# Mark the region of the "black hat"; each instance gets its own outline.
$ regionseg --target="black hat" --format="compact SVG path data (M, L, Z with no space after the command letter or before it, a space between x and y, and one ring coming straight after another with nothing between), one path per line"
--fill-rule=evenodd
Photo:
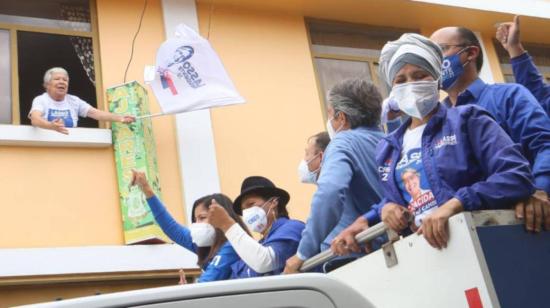
M255 194L267 199L273 197L278 197L278 209L283 209L289 201L290 197L288 193L284 190L276 187L273 182L266 178L261 176L250 176L244 180L241 186L241 192L239 196L235 199L233 206L234 210L238 215L242 215L241 203L243 198L247 195Z

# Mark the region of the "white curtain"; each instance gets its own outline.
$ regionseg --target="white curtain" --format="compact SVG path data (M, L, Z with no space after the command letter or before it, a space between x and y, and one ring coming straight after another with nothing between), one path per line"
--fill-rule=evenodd
M90 27L90 11L88 7L71 5L69 4L61 4L60 7L61 17L64 23L70 26L71 29L77 31L89 31ZM71 36L70 39L76 53L90 81L95 85L95 74L92 40L91 38L85 37Z

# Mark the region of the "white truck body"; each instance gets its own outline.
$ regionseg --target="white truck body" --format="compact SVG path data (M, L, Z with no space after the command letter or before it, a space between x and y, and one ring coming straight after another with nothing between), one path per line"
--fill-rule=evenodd
M414 234L396 241L377 251L326 274L309 273L224 281L122 292L26 306L31 307L220 307L226 308L261 307L313 307L317 308L334 307L463 307L473 308L492 307L547 307L550 303L550 232L546 231L536 235L524 232L522 223L516 220L512 211L484 211L475 213L462 213L451 218L449 222L450 239L447 248L440 250L430 247L423 237Z

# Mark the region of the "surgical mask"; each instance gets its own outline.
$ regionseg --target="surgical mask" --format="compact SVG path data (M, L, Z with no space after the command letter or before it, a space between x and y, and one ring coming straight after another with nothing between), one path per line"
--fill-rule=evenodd
M249 229L255 232L262 233L266 229L267 225L267 214L264 209L258 206L254 206L247 209L243 210L243 218L244 222Z
M329 136L330 139L333 139L335 135L339 132L343 125L343 124L336 130L334 129L332 125L331 120L334 119L334 115L333 117L327 120L326 129L327 127L327 132ZM336 112L335 115L337 114Z
M192 242L196 244L199 247L208 247L212 246L215 240L216 235L215 228L211 225L207 223L192 223L189 229L191 234Z
M310 171L308 166L311 161L321 154L319 153L312 158L308 161L304 160L301 161L298 168L298 172L300 177L300 181L303 183L307 183L316 184L317 180L317 178L320 168L314 171Z
M442 89L445 90L452 88L457 81L464 72L464 67L471 61L467 61L463 65L460 60L460 54L464 52L469 47L466 47L455 54L444 58L442 64L442 75L441 79Z
M395 85L390 94L391 99L393 99L398 102L399 109L409 116L421 119L428 115L437 105L439 100L438 81L418 81Z

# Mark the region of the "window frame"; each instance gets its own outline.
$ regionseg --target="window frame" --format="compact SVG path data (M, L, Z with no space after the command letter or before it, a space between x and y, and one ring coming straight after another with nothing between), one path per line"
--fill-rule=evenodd
M508 83L506 77L509 76L515 78L510 59L507 53L498 41L494 36L491 41L495 50L495 53L502 77L503 83ZM539 72L543 78L546 83L550 83L550 65L546 65L542 66L537 64L534 60L536 59L531 53L530 55L534 58L533 61ZM537 49L539 48L543 48L546 50L550 50L550 45L545 43L529 42L522 42L524 48L528 53L531 48Z
M327 59L334 60L351 61L367 63L368 64L371 75L372 82L378 87L382 86L375 71L375 64L378 64L378 59L370 57L362 56L353 56L344 54L326 53L319 53L313 50L313 47L311 50L312 60L314 67L316 82L321 103L321 108L324 122L326 122L328 119L326 108L327 101L326 100L326 93L323 93L323 89L319 75L319 72L316 63L315 59Z
M511 65L507 66L502 64L503 63L499 63L502 74L502 76L505 83L506 81L506 76L510 76L514 77L513 68L512 70ZM550 83L550 72L546 72L540 71L539 72L542 76L545 82Z
M10 38L11 94L12 120L10 125L21 126L20 109L19 84L19 77L18 73L19 69L18 52L17 31L22 31L57 35L86 37L92 39L92 46L94 62L95 80L96 105L99 110L104 110L105 106L103 95L103 87L101 65L101 61L99 53L99 40L97 20L97 8L95 0L89 0L90 12L90 32L65 29L60 29L45 27L5 23L0 22L0 29L8 30L10 34ZM99 122L98 128L109 128L106 123Z
M352 23L341 21L337 21L305 17L304 20L313 68L314 70L317 88L320 101L322 117L325 123L328 119L326 108L326 97L322 90L322 87L318 69L316 63L315 59L325 59L349 61L367 62L371 73L371 80L378 88L385 87L385 84L379 78L377 73L377 66L379 63L379 57L375 57L364 55L354 55L343 51L342 53L334 52L321 52L316 50L316 46L321 46L352 49L363 50L376 50L379 52L382 50L372 49L366 49L350 47L341 47L330 45L313 44L312 40L311 27L312 23L320 23L337 27L349 27L351 30L359 28L371 28L374 30L383 30L387 29L389 31L410 32L419 33L418 29L406 29L372 25L357 23Z

